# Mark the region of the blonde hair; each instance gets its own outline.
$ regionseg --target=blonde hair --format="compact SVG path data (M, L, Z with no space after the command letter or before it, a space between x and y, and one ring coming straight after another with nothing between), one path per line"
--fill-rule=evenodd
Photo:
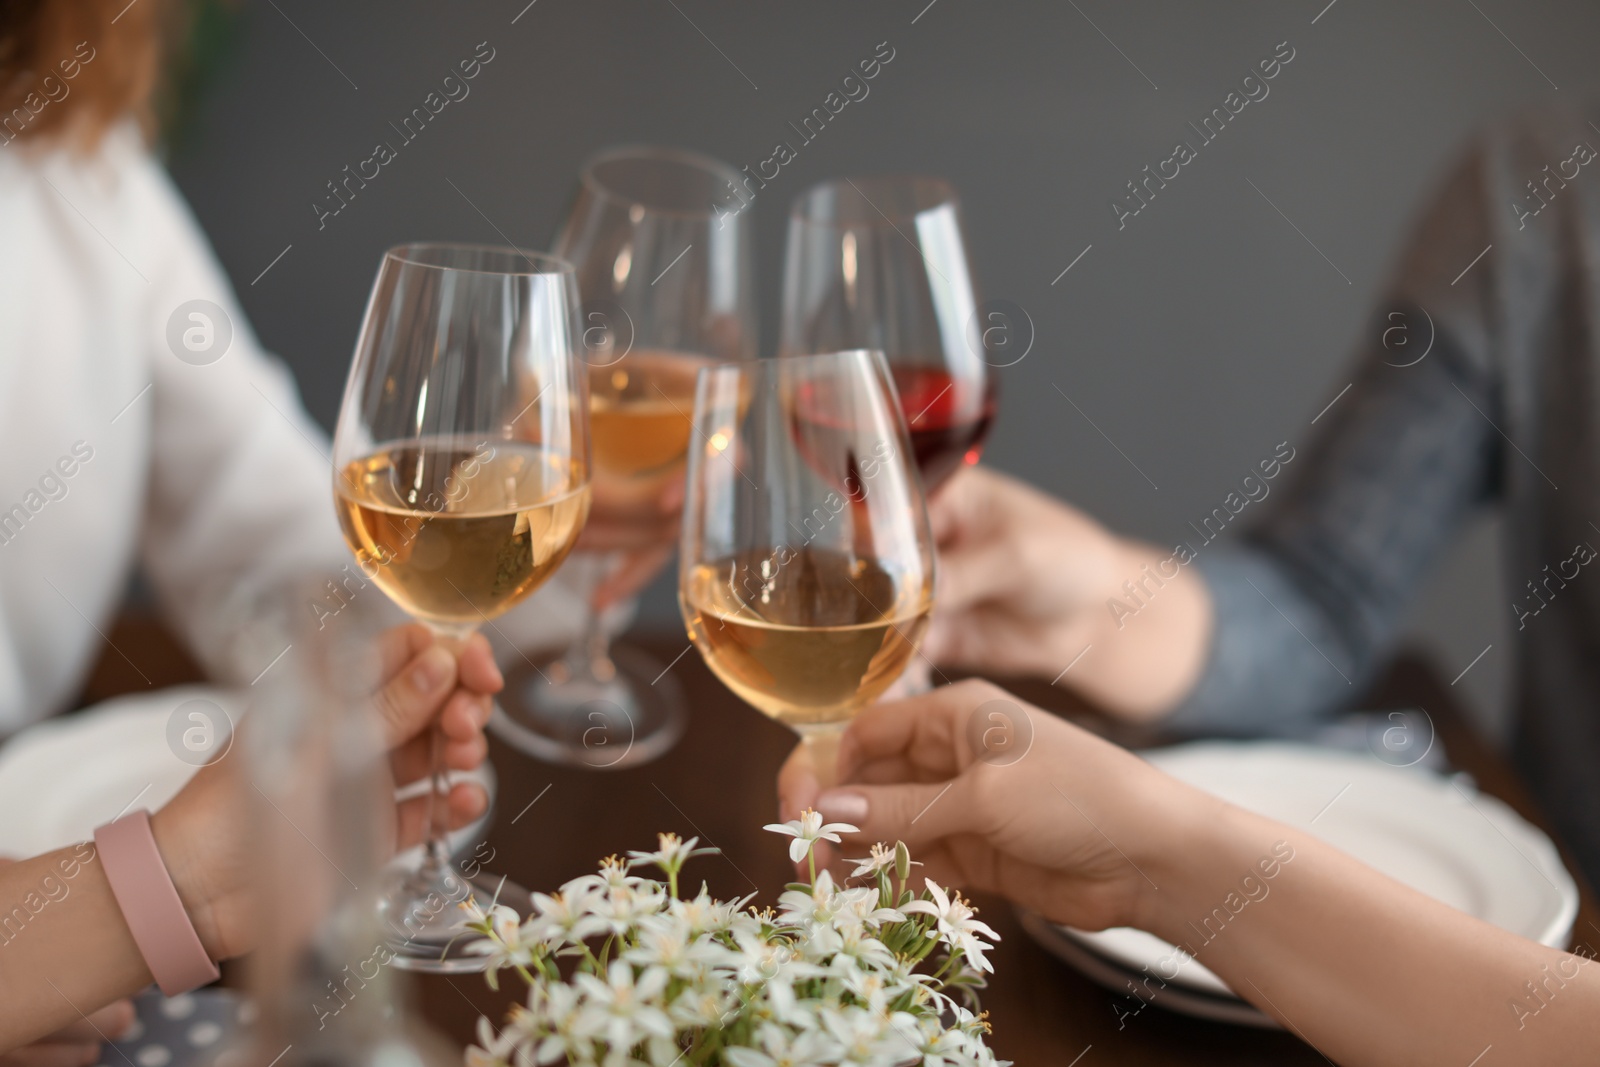
M65 141L91 149L108 128L130 115L138 120L148 136L153 132L155 99L166 54L176 32L180 5L169 0L136 0L124 6L121 0L9 0L0 6L0 149L16 140L30 144Z

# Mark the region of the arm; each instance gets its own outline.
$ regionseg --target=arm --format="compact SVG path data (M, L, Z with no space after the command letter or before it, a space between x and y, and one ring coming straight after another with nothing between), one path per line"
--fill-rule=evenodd
M930 502L930 517L939 550L936 607L923 647L933 662L1000 673L1057 677L1103 708L1133 718L1155 717L1191 691L1205 666L1212 625L1211 599L1205 583L1188 566L1171 575L1133 622L1107 607L1124 599L1123 581L1140 581L1170 556L1149 544L1116 537L1089 516L1014 479L981 467L960 471Z
M1192 821L1191 835L1155 834L1143 859L1162 892L1148 894L1132 923L1175 943L1196 942L1193 927L1229 899L1240 900L1241 880L1252 876L1264 895L1199 953L1202 959L1237 991L1337 1062L1359 1064L1469 1064L1492 1048L1482 1061L1533 1065L1582 1062L1600 1046L1600 971L1591 960L1528 941L1433 900L1380 874L1314 838L1267 819L1213 801L1207 818ZM1275 851L1293 856L1270 882L1261 879L1259 863Z
M264 352L189 209L155 160L142 156L126 169L129 214L137 211L160 258L147 267L150 278L142 319L152 389L124 417L142 419L149 439L149 476L141 546L142 562L164 610L211 676L228 682L249 682L266 663L242 663L226 643L239 621L229 617L242 581L267 589L280 582L324 574L346 578L347 589L362 577L343 548L331 499L333 479L326 436L302 408L289 370ZM197 299L210 302L214 310L184 307ZM175 348L168 328L175 320L179 334Z
M1493 1062L1533 1065L1578 1063L1600 1045L1600 971L1583 959L1520 939L1419 894L1292 828L1252 815L1170 778L1122 749L1016 700L988 683L964 682L914 699L870 709L851 725L841 749L841 771L853 782L815 798L822 815L861 827L851 845L903 839L939 883L1002 893L1058 922L1090 930L1130 924L1187 947L1237 991L1337 1062L1373 1066L1429 1064L1463 1067L1493 1044ZM968 722L980 705L1008 699L1015 710L1012 730L1031 730L1032 747L1009 766L983 760L972 750ZM803 803L805 768L793 758L784 773L785 793ZM1195 932L1219 908L1227 909L1226 931L1206 942ZM1542 1004L1524 983L1542 988Z
M85 1015L151 984L152 978L121 914L92 843L85 843L0 868L0 1040L0 1050L12 1049L75 1023L81 1026ZM249 893L254 874L248 841L238 831L248 823L248 797L236 748L203 769L151 821L157 846L207 954L218 960L241 955L255 944ZM382 643L384 685L374 697L374 712L381 717L396 780L413 782L427 774L428 728L437 719L446 735L445 764L452 769L469 769L482 762L487 749L481 731L489 715L489 697L502 683L482 636L474 638L457 657L444 651L421 626L409 626L387 632ZM450 825L462 826L481 814L487 802L479 786L460 783L448 795ZM417 797L397 809L397 837L402 848L421 839L426 797Z
M1217 486L1210 528L1181 527L1172 545L1154 546L1117 536L1082 514L986 471L963 474L930 505L940 549L940 596L927 644L932 657L955 665L1035 673L1071 685L1105 709L1138 719L1171 715L1174 727L1256 731L1348 701L1377 661L1432 562L1467 514L1497 491L1499 398L1491 354L1495 348L1494 290L1498 252L1489 252L1457 286L1451 281L1492 239L1481 152L1472 152L1445 182L1414 236L1360 355L1352 386L1316 423L1317 439L1267 445L1246 478ZM1241 522L1254 524L1243 539L1206 540Z

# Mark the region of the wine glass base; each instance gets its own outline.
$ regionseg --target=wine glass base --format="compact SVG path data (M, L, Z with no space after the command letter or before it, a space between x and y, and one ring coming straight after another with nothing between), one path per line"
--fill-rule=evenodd
M624 644L612 647L610 654L617 671L611 679L578 678L555 683L528 666L512 669L489 724L489 730L511 747L543 761L600 770L618 770L650 762L669 751L682 735L687 723L687 710L681 687L665 666L640 650Z
M433 874L424 870L396 871L378 904L379 917L388 933L392 965L402 970L426 973L450 974L481 973L487 969L488 957L468 951L479 935L469 931L464 934L458 925L467 917L459 905L471 896L486 912L494 901L508 903L522 914L528 910L530 897L527 891L505 877L482 871L472 877L448 868Z

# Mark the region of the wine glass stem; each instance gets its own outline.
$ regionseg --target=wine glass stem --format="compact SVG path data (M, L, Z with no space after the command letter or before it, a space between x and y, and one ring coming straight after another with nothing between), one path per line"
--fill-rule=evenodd
M820 791L825 791L838 784L838 756L839 744L848 723L842 722L803 727L799 729L802 744L810 762Z
M424 821L424 852L419 874L430 880L440 874L449 864L447 799L450 787L443 761L444 734L439 725L430 726L429 788Z
M584 615L582 628L562 659L562 668L568 680L581 679L606 682L615 677L616 669L609 653L612 637L605 624L604 611L597 609L594 603L599 588L616 564L615 553L596 553L584 555L574 560L574 579L581 597Z
M445 738L440 724L436 721L429 728L429 786L423 828L423 856L418 872L419 877L429 884L449 867L450 861L448 842L448 795L451 788L443 755ZM438 644L457 656L475 628L458 629L429 624Z

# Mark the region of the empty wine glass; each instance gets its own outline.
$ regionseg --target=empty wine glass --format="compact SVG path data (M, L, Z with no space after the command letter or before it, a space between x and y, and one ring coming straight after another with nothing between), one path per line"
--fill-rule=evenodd
M417 243L391 249L383 258L368 307L342 403L334 444L334 498L342 532L362 571L400 607L454 646L534 591L559 566L579 536L589 509L587 374L581 357L576 280L565 261L504 248ZM472 878L451 869L442 822L447 787L440 758L442 741L435 726L432 750L432 789L422 863L392 886L383 903L387 925L408 935L394 946L395 963L408 969L455 972L485 969L485 958L466 954L456 934L456 908L465 882L485 901L505 891L501 878L481 872Z
M624 569L636 589L667 561L676 542L696 372L716 362L753 358L756 340L749 226L737 170L715 160L673 148L625 147L603 152L584 166L578 193L553 249L575 265L583 306L593 448L593 512L583 542L562 580L577 587L588 611L582 631L560 660L539 670L514 669L503 706L490 725L504 741L540 758L599 769L631 766L659 756L680 737L686 717L682 696L664 666L634 647L612 647L613 630L629 615L629 603L599 605L597 594Z
M848 721L894 682L915 653L933 603L934 561L924 497L886 364L879 352L854 351L725 365L701 371L698 381L680 560L679 599L690 637L714 673L743 699L801 734L824 785L833 778L837 740Z

